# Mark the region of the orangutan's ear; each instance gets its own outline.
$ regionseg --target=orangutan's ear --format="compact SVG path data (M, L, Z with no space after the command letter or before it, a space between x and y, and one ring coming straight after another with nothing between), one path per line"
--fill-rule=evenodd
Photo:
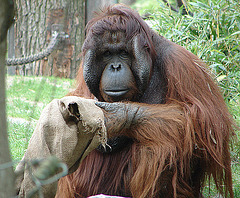
M136 74L135 76L137 77L140 83L138 83L138 86L139 90L145 90L147 85L148 85L151 71L152 67L152 60L150 55L149 52L146 47L144 47L141 43L141 39L140 35L136 35L133 39L132 48L133 48L133 52L135 59L135 63L133 66L134 73Z

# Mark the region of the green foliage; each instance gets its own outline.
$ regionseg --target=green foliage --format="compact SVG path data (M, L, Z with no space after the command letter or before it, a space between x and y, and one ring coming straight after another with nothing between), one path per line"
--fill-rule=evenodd
M216 79L222 88L224 96L227 100L233 100L240 95L240 7L238 1L230 0L203 0L201 1L192 1L188 2L188 11L192 12L194 16L186 15L182 15L181 8L178 13L171 10L166 4L161 1L152 1L151 5L155 3L155 6L145 9L140 9L149 12L154 11L151 15L154 22L153 28L166 38L184 47L195 54L207 63L211 70L216 75Z
M156 0L138 0L133 6L132 4L132 8L136 10L138 10L138 11L141 15L154 13L159 10L160 6L159 2Z

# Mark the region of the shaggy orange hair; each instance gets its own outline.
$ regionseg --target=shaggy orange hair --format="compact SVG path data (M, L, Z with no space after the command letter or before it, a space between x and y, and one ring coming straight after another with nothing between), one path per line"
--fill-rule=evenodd
M219 192L227 197L233 197L229 143L230 137L233 133L233 121L218 87L213 80L206 68L205 64L194 55L182 47L169 41L163 40L169 44L168 49L159 54L161 46L155 46L152 35L157 36L146 24L137 13L128 8L121 5L116 5L107 8L89 23L86 40L83 49L83 56L88 45L92 45L91 38L109 28L121 31L124 30L129 39L137 33L144 35L146 44L149 48L157 68L163 65L167 87L166 91L165 104L148 105L143 103L137 105L142 105L146 109L143 113L138 125L134 125L129 129L118 132L134 139L134 143L117 153L103 154L97 151L92 151L80 165L77 171L63 178L59 182L57 197L85 197L96 194L103 193L112 195L129 196L136 198L153 197L200 197L203 185L207 178L213 177L214 181ZM81 67L77 76L78 87L70 94L89 98L93 97L83 79Z

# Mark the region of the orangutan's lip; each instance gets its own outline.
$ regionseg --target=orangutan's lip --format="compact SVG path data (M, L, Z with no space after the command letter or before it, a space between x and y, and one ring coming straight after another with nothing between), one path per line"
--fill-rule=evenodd
M128 92L130 90L126 89L122 89L124 90L106 90L104 91L108 96L113 97L117 97L122 96Z

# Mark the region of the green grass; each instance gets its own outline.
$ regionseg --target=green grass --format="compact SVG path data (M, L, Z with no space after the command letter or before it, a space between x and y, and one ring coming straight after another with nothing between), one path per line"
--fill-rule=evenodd
M33 132L34 131L35 123L29 123L25 121L27 120L22 120L23 122L21 123L15 120L8 119L8 127L9 141L12 154L12 158L15 160L20 160L27 149L28 143Z
M17 76L19 77L8 77L7 94L9 106L8 104L7 108L9 117L10 116L23 118L28 119L38 119L38 118L43 107L55 98L62 97L68 93L71 86L72 81L68 79L61 79L50 77L51 78L37 77L23 77ZM16 108L12 108L13 105ZM32 111L32 116L31 114Z
M60 98L66 95L70 90L72 86L73 80L67 79L62 79L51 77L46 78L44 77L29 77L13 76L15 77L7 76L7 107L8 127L9 141L13 159L17 160L21 159L24 153L27 148L28 143L31 136L35 127L37 121L44 107L51 101L56 98Z

